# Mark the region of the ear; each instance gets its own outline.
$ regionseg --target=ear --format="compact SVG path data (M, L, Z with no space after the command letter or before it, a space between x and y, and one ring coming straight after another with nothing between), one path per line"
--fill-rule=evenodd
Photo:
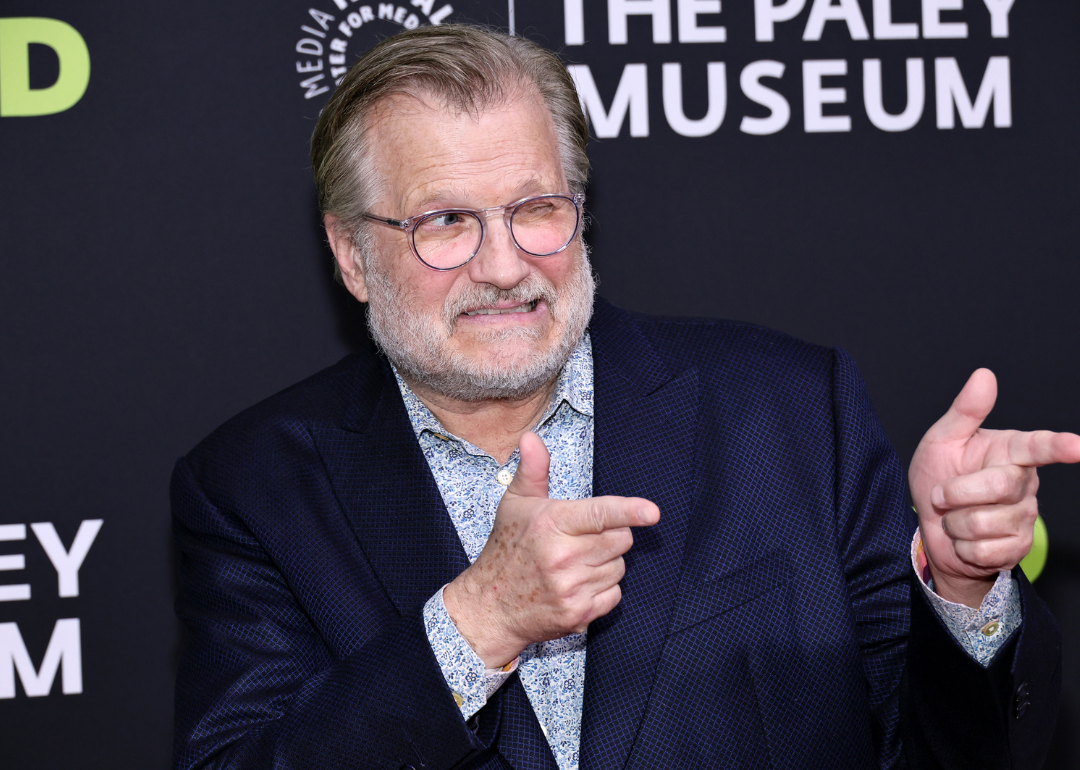
M330 246L333 252L345 287L359 302L366 303L368 298L363 258L351 235L334 214L325 214L324 224Z

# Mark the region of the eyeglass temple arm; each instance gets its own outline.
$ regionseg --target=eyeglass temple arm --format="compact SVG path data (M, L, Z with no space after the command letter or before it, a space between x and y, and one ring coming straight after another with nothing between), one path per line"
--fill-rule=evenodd
M403 230L408 228L408 220L398 220L378 217L370 214L364 213L361 217L375 222Z

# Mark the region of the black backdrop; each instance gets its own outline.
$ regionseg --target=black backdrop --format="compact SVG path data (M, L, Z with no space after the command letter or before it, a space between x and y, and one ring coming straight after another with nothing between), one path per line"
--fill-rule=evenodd
M230 415L365 344L362 315L330 277L329 257L318 228L305 145L334 70L403 24L471 19L507 27L511 9L504 0L398 1L383 19L364 20L361 1L317 0L76 3L44 0L1 0L0 69L29 54L30 86L43 89L72 70L48 45L21 46L6 20L24 17L60 19L78 30L90 54L90 85L74 107L52 115L0 117L0 362L0 586L30 585L31 598L0 602L0 766L15 768L167 767L170 750L172 673L181 634L172 616L173 558L169 540L167 483L173 460ZM725 0L718 16L711 1L517 0L513 26L587 69L606 114L594 114L591 244L603 294L624 307L667 314L735 317L768 325L819 343L843 345L859 361L886 428L904 459L976 366L990 366L999 376L1001 395L991 426L1080 430L1077 288L1080 80L1080 8L1069 0L1018 0L1008 14L1007 37L980 0L892 0L892 22L917 25L917 39L890 39L870 0L837 4L818 41L807 21L830 10L810 0L793 20L775 24L775 40L756 40L754 2ZM1065 701L1050 767L1080 767L1080 469L1047 469L1040 496L1051 539L1049 565L1037 585L1057 614L1065 636ZM905 108L905 60L923 59L926 105L911 129L889 133L874 126L864 105L863 59L881 60L885 109L898 114ZM665 113L663 64L681 64L684 115L700 120L711 107L706 74L708 63L725 63L726 109L718 129L696 138L676 133ZM30 524L50 521L67 549L83 520L104 521L79 573L78 596L59 596L57 574ZM758 81L788 102L791 118L779 132L758 136L740 130L744 116L764 119L771 111L746 96L739 82L746 66L764 60L784 64L783 77ZM846 101L821 107L823 115L850 115L850 131L806 131L815 68L836 71L843 61L847 74L824 77L822 88L845 88ZM954 60L975 108L943 129ZM27 697L26 674L48 673L50 639L58 669L48 696ZM692 42L689 24L725 28L726 42ZM620 8L655 12L628 17L624 44L608 21ZM941 37L932 19L966 25L966 37ZM992 59L986 92L991 104L975 96ZM621 81L627 114L611 107Z

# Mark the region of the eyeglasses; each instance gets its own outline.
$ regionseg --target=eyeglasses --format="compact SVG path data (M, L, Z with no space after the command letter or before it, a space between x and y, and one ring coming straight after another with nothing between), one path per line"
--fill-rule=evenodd
M426 212L403 220L383 218L364 213L363 218L405 231L415 254L426 267L441 271L453 270L466 264L480 251L485 233L484 221L490 212L502 211L505 223L517 248L533 257L547 257L561 252L569 246L579 231L584 193L571 194L548 194L528 197L509 204L479 209L444 209Z

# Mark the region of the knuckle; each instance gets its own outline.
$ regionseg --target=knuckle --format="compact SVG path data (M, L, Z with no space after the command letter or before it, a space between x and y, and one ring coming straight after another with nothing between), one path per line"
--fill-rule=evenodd
M982 564L982 557L981 550L977 542L961 542L957 544L957 550L965 562L977 566Z
M565 545L555 544L548 548L543 554L539 562L540 568L545 572L551 575L550 582L554 583L559 573L566 568L568 560L568 550Z
M548 590L562 605L570 602L576 593L577 585L576 581L564 572L560 572L548 577Z
M566 612L562 618L564 627L575 633L583 632L591 621L597 616L595 609L596 602L594 598L593 600L579 604Z
M1015 492L1016 482L1009 469L1001 469L989 476L989 490L996 500L1009 499Z
M970 491L970 487L974 480L970 475L958 475L941 481L941 487L947 504L954 505L958 500L963 498Z
M596 597L591 608L589 621L607 614L621 601L621 589L616 585L610 590Z
M559 636L563 636L569 633L578 632L582 624L583 613L578 608L573 611L566 611L560 614L556 620L555 624L559 629Z
M569 632L572 633L582 634L586 632L591 621L596 617L590 613L582 615L577 621L568 627Z
M1028 479L1030 475L1031 468L1024 467L1017 465L1002 466L1007 479L1013 484L1018 484L1022 483Z
M968 520L967 525L971 538L977 541L987 541L1000 536L1007 525L1007 519L1002 517L1001 509L984 509L972 513Z
M988 537L992 534L992 526L986 513L984 512L974 512L968 517L967 526L971 537L978 541Z
M587 508L586 525L589 531L593 533L601 533L604 529L604 524L606 517L606 505L601 501L595 498L592 498Z
M1033 537L1031 533L1025 532L1018 537L1018 547L1019 553L1013 561L1010 567L1013 566L1029 553L1033 545Z
M977 565L984 567L989 566L995 563L997 547L993 542L985 540L978 540L971 543L970 548L972 562Z

